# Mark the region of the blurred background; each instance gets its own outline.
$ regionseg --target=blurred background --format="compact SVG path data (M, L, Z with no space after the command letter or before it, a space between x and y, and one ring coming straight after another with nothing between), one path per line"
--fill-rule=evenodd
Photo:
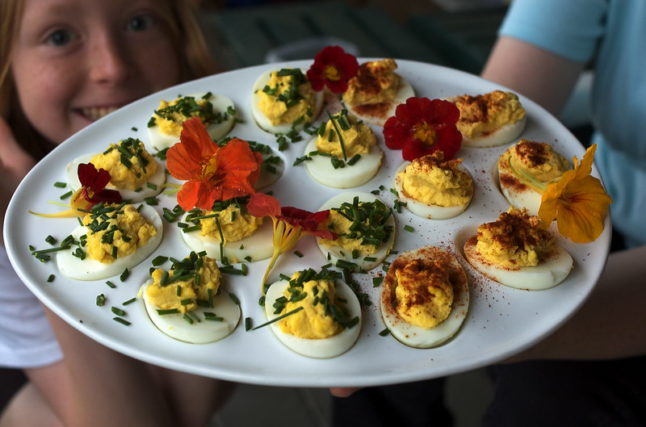
M505 0L355 0L333 1L257 0L201 0L204 12L201 17L211 48L223 71L270 62L312 58L324 45L337 44L356 56L407 59L443 65L476 74L480 72L496 38L496 33L508 6ZM305 389L240 385L223 410L212 420L211 427L248 426L262 425L268 427L302 426L323 427L331 426L331 399L327 389ZM492 388L484 370L480 369L451 377L446 387L446 403L453 413L456 427L478 426L484 410L490 401Z

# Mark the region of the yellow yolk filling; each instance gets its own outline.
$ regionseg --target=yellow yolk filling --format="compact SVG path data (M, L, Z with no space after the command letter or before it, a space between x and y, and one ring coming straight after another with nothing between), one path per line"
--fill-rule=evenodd
M566 170L570 169L570 164L564 157L555 151L549 144L522 140L519 143L511 147L507 152L509 163L515 176L536 190L542 192L540 184L558 180ZM533 180L538 181L539 186L532 182Z
M148 182L149 178L157 172L157 163L152 156L146 151L142 142L138 141L134 150L129 148L129 151L134 154L135 149L139 154L139 156L135 155L127 158L127 164L122 159L123 153L117 149L118 144L112 144L105 152L95 155L90 162L98 169L104 169L108 171L110 175L110 183L120 189L124 189L135 190ZM145 166L140 159L144 159Z
M550 232L540 227L540 218L528 215L525 210L511 209L507 212L502 213L497 221L480 225L477 231L477 238L476 251L488 262L494 265L509 268L529 267L538 265L544 258L548 254L553 250L556 243Z
M449 279L449 270L444 266L432 261L413 260L395 271L396 282L395 294L397 303L396 308L397 312L406 322L419 327L427 329L433 328L448 318L451 312L454 299L454 291Z
M305 298L294 302L288 302L285 306L283 313L287 313L300 307L304 307L299 311L277 322L282 332L305 339L321 339L330 337L336 335L342 331L343 327L330 316L326 314L326 303L320 302L327 295L327 304L335 304L336 293L334 283L327 280L311 280L303 283L302 292L306 294ZM286 290L284 296L288 299L293 295Z
M100 232L87 232L86 250L88 257L97 261L108 264L113 262L118 258L122 258L133 253L139 248L146 244L150 238L157 234L157 229L141 215L133 205L125 205L117 215L117 211L107 213L109 226ZM94 220L91 215L87 214L83 219L83 224L88 225ZM111 235L111 238L106 238L106 234Z
M390 102L395 99L401 84L401 78L394 71L397 67L395 60L389 58L381 60L363 63L359 68L358 74L349 81L348 89L343 93L343 101L349 106L354 106Z
M235 242L243 239L253 234L263 223L263 218L255 217L240 211L239 207L234 204L230 204L227 208L217 212L219 216L208 218L200 219L201 235L212 237L219 241L220 239L220 228L224 237L224 242ZM215 214L214 211L203 211L204 216ZM220 225L218 229L218 221Z
M258 108L270 121L272 125L291 124L303 116L308 123L313 115L314 97L314 93L311 86L308 82L300 84L297 89L298 94L303 97L290 107L284 102L279 99L280 95L287 95L293 86L294 77L290 75L280 76L274 70L267 85L269 90L276 93L269 94L261 89L257 91L258 99Z
M205 256L203 264L197 271L199 278L199 286L196 286L194 279L173 282L163 287L161 283L164 275L164 270L158 268L152 272L152 284L147 287L145 292L151 304L160 309L167 310L177 309L180 313L184 313L194 310L198 307L197 300L207 301L217 294L221 281L221 273L215 261ZM168 278L172 279L174 272L172 269L168 274Z
M456 98L453 101L460 111L460 118L457 124L459 130L463 136L471 138L486 135L493 132L506 125L515 123L523 119L526 113L519 100L518 96L512 92L495 91L482 95L474 96L464 95Z
M360 239L347 237L342 235L351 232L350 228L353 222L348 219L337 211L332 209L330 212L327 222L328 229L338 234L338 238L335 240L321 239L320 243L328 247L339 247L348 251L359 250L363 256L373 254L377 251L377 246L370 244L362 244Z
M469 174L457 167L461 162L461 160L442 161L438 156L427 155L416 159L398 174L402 184L402 188L406 195L413 199L425 204L447 207L452 206L460 206L469 203L473 193L473 181Z
M184 121L185 121L193 117L199 117L199 111L194 111L188 116L178 111L175 111L167 117L162 117L156 114L154 115L155 123L161 132L167 135L170 135L178 137L180 136ZM181 102L182 98L178 98L169 102L161 99L158 110L163 110L170 106L174 106ZM210 101L203 99L198 99L195 101L201 109Z
M376 137L372 131L366 124L357 122L356 119L348 117L348 121L350 125L349 129L344 130L337 122L336 129L331 120L328 120L323 135L319 135L316 141L317 150L323 152L328 153L338 158L342 158L343 154L337 130L341 132L345 148L346 157L349 159L358 154L365 154L369 152L371 147L376 144Z

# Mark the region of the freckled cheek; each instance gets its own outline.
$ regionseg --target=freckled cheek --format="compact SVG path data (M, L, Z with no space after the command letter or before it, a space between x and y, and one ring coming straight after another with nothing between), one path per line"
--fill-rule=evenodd
M69 70L60 70L56 67L40 66L36 65L16 70L14 74L18 95L23 111L29 121L43 136L56 143L62 142L78 129L73 129L70 103L76 91L77 83Z
M146 55L139 55L137 58L140 67L143 71L147 81L150 83L152 90L156 91L180 83L180 72L179 59L177 55L170 45L163 45L155 49L149 50Z

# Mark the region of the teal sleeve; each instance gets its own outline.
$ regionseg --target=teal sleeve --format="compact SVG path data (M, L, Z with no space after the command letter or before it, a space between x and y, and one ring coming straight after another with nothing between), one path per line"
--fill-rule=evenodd
M592 58L599 40L604 34L604 24L608 5L606 0L513 0L506 17L499 31L499 35L513 37L527 42L566 58L578 62L586 62Z

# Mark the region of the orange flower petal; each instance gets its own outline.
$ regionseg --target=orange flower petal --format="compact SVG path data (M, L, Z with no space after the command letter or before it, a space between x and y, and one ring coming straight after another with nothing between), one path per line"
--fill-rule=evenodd
M211 139L204 125L199 118L193 118L184 122L180 138L180 142L172 146L167 153L167 168L170 174L177 179L184 180L197 179L201 176L202 170L202 165L205 163L217 153L218 147Z
M262 193L254 193L251 197L246 207L248 213L256 217L263 217L268 216L276 218L281 215L281 206L277 199L269 195Z

